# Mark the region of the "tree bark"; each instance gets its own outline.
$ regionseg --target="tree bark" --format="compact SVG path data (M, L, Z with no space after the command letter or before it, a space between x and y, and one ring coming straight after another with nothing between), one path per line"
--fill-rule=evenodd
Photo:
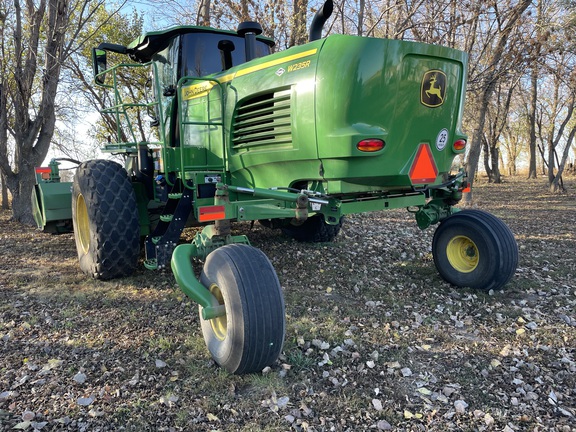
M365 0L359 0L358 22L357 33L358 36L362 36L363 34L364 21L365 11Z
M497 184L502 183L502 176L499 167L499 159L500 153L499 148L495 145L491 145L490 148L491 168L492 182Z
M537 85L538 77L538 72L537 68L533 68L531 75L531 81L530 108L528 118L530 130L529 153L529 163L528 178L537 178L537 154L536 150L537 144L536 139L536 115L538 91Z
M2 174L0 174L1 180L0 178L1 184L1 207L3 210L7 210L10 208L9 203L8 190L6 182L6 177Z
M535 65L532 69L530 79L531 77L531 83L530 104L528 116L530 130L529 153L529 160L528 179L537 178L537 165L536 116L538 93L539 65ZM539 0L537 6L536 29L535 54L535 58L538 58L542 47L542 30L543 8L543 1Z

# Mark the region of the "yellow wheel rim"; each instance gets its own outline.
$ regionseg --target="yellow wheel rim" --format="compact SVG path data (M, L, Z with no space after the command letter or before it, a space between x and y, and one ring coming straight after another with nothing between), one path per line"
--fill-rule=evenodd
M79 240L80 245L84 254L88 253L90 242L90 227L88 214L86 204L82 194L79 194L77 198L76 207L76 234Z
M224 316L217 317L210 320L211 325L213 331L216 338L222 341L226 338L227 332L227 319L226 315L222 315ZM209 290L214 296L217 300L219 305L224 305L224 299L221 291L217 285L213 284L209 287Z
M475 270L479 263L480 258L478 249L475 243L469 238L465 236L457 236L452 238L448 244L446 250L448 260L454 269L462 273L469 273Z

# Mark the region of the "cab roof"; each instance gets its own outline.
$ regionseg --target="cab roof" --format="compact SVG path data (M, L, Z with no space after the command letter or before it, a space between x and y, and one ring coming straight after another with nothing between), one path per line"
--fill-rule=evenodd
M227 30L216 29L211 27L193 26L174 26L164 30L147 32L142 35L129 44L127 48L131 58L136 61L144 63L150 61L153 55L165 49L173 38L180 35L192 33L206 33L226 35L241 37L236 32ZM276 44L272 38L257 36L257 40L263 42L272 48Z

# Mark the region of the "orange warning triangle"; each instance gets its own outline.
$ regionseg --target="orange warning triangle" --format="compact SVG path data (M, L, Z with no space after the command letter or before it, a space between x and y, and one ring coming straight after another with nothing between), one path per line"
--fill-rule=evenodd
M409 176L413 184L420 184L433 183L436 179L438 175L438 171L430 148L427 143L423 143L419 146L410 171Z

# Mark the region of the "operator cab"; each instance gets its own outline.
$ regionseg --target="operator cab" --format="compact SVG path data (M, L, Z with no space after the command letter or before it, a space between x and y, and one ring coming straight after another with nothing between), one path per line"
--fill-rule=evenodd
M171 146L176 147L180 145L180 132L175 113L178 108L175 96L178 81L184 77L204 77L228 70L253 58L262 57L270 54L274 44L273 40L255 36L261 32L261 27L254 23L248 23L252 25L240 27L238 33L221 31L202 27L178 27L161 32L148 33L129 46L129 54L132 59L142 63L153 61L157 74L157 79L152 82L160 88L154 90L154 94L160 97L160 105L157 110L162 110L163 116L157 111L157 118L163 118L165 122L166 137Z
M253 59L271 54L274 43L273 39L261 36L262 29L260 25L254 22L243 22L238 28L237 32L213 29L209 27L183 26L173 27L165 30L146 33L127 46L104 43L93 49L93 62L95 81L101 85L105 85L106 51L128 55L131 59L139 63L154 62L159 80L152 80L160 88L155 88L154 94L160 96L162 106L175 94L177 83L183 77L201 77L218 73L224 71Z
M262 57L270 54L275 42L271 39L262 37L254 38L253 48L247 45L248 35L261 33L261 28L251 28L249 33L239 30L239 33L225 31L204 27L180 26L163 31L147 33L132 43L128 48L128 53L133 60L143 63L151 61L157 61L161 63L169 63L174 72L176 80L186 76L200 77L217 73L246 62L252 58ZM254 53L249 52L254 48Z

